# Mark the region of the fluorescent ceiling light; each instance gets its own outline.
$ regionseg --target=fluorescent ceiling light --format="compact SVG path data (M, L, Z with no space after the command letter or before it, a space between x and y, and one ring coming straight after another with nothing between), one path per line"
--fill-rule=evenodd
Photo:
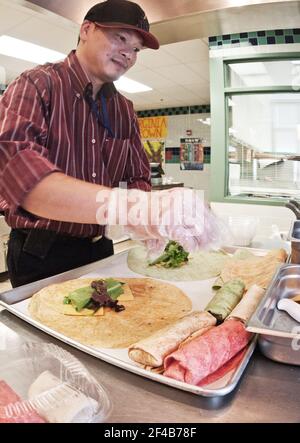
M138 82L122 76L120 79L115 82L114 81L116 88L124 92L131 93L135 93L144 92L152 90L153 89L143 84Z
M27 61L32 62L38 64L43 64L49 62L54 62L62 59L66 57L66 55L61 53L38 45L14 38L3 34L0 38L0 53L4 55Z

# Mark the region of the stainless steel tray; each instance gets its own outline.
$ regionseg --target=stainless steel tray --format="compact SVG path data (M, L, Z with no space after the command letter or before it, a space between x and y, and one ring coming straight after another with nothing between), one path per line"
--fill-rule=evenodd
M290 259L291 263L299 264L300 262L300 220L296 220L292 222L290 230L288 235L288 239L291 243L291 255Z
M300 365L300 323L295 320L285 312L277 309L277 304L280 299L285 298L290 298L300 293L300 265L296 264L287 264L280 267L274 276L264 296L253 315L250 319L247 326L248 331L260 334L258 340L260 349L264 355L274 360L284 363Z
M84 276L107 276L130 277L140 277L140 275L133 273L127 266L127 252L124 252L108 258L55 276L5 292L0 295L0 305L15 315L34 326L50 335L95 357L134 373L149 379L157 381L166 385L202 396L209 397L217 397L224 396L232 392L237 385L245 369L254 350L256 342L256 336L249 344L247 350L239 366L224 377L213 383L204 387L200 387L177 381L173 379L143 369L134 364L127 356L127 349L107 349L87 346L66 336L61 334L37 321L32 319L27 309L28 303L32 294L38 291L47 285L67 280ZM193 304L193 309L203 309L213 295L212 289L212 285L215 279L209 279L211 280L187 282L169 282L183 290L191 299ZM256 251L258 255L264 255L264 251Z

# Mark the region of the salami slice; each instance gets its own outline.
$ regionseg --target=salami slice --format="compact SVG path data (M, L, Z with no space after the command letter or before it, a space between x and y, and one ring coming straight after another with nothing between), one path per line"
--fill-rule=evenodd
M12 388L4 381L0 379L0 423L46 423L35 411L21 411L21 408L19 408L20 412L16 415L14 415L13 410L13 405L18 402L22 402L20 398ZM9 405L12 405L12 407L5 408Z
M210 374L199 382L197 386L203 386L214 383L216 381L228 374L232 370L237 368L241 362L245 354L246 354L247 348L245 348L240 351L232 358L222 366L216 371L214 373Z
M172 353L165 358L164 365L165 370L164 375L190 384L197 385L206 377L219 369L247 345L252 335L246 331L244 325L239 321L231 319L216 327L212 328L202 336L197 337L189 342L180 349Z

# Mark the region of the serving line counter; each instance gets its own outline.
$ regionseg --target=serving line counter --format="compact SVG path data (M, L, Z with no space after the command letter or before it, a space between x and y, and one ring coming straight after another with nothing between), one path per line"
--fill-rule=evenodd
M53 343L73 354L105 388L112 403L113 409L106 422L113 423L167 423L233 422L300 422L300 367L281 364L267 359L256 350L237 387L232 393L224 397L206 398L172 388L131 373L86 354L42 332L16 317L6 310L1 310L0 315L0 349L8 342L11 346L22 341Z
M140 376L81 351L60 341L18 318L10 312L0 308L0 349L11 347L22 342L35 342L52 343L57 345L69 352L79 360L106 390L113 407L111 413L105 421L112 423L159 423L244 422L300 422L300 366L293 366L275 362L264 357L257 348L253 354L236 388L230 393L224 396L206 397L174 388ZM131 245L127 243L126 248Z

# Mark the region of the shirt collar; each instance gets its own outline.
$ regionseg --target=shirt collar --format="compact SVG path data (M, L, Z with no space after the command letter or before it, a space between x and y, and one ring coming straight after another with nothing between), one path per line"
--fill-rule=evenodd
M71 79L72 85L76 91L83 95L88 85L92 85L87 75L83 69L76 55L76 53L73 49L65 60L65 64L66 64L71 73ZM102 94L103 93L104 97L109 98L113 96L117 91L113 83L105 83L101 89Z

